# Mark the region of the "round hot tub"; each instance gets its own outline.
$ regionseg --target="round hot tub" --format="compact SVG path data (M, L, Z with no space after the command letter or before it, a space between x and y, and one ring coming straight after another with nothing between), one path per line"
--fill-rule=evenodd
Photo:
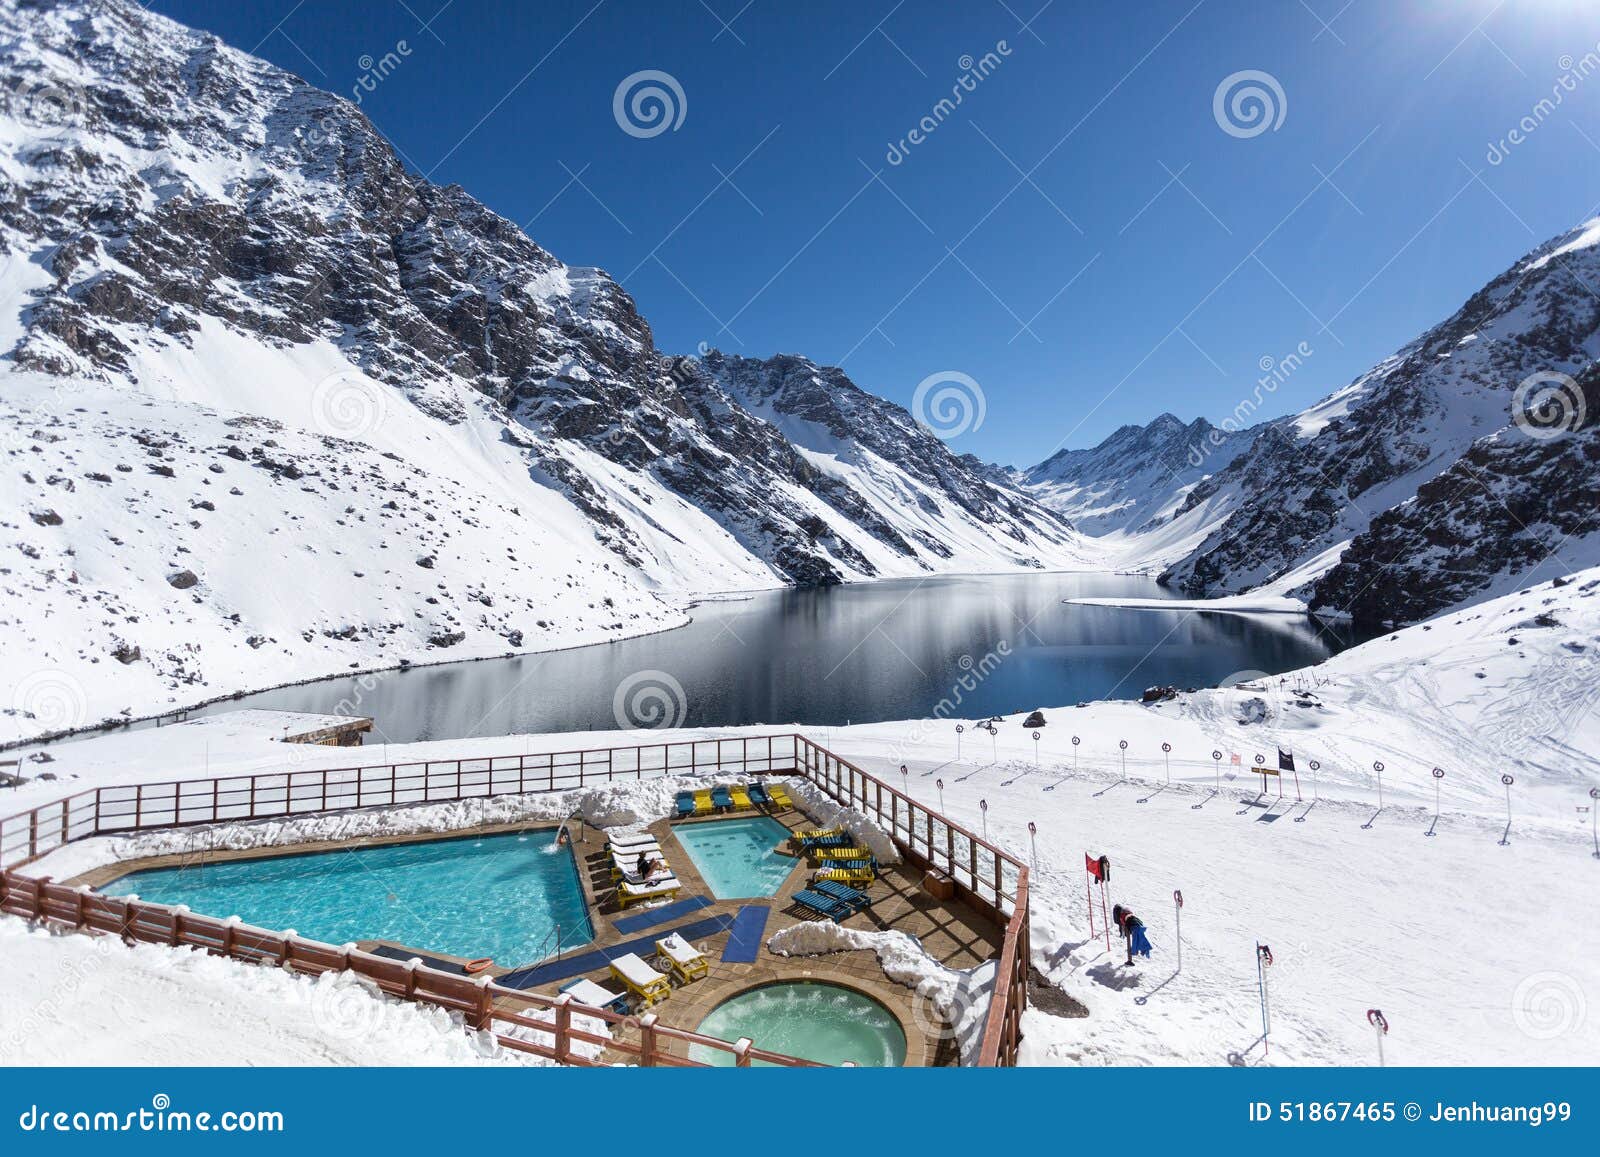
M863 1067L897 1067L905 1061L908 1040L899 1020L882 1003L852 988L823 982L797 981L775 983L744 991L716 1006L700 1023L696 1032L729 1041L748 1036L761 1049L833 1065L850 1062ZM720 1066L731 1066L735 1062L731 1053L698 1045L690 1047L690 1059Z

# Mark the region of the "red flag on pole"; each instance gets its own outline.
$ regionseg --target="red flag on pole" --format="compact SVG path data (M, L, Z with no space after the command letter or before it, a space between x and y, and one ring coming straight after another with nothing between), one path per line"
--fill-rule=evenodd
M1103 879L1101 860L1085 852L1085 869L1097 882Z

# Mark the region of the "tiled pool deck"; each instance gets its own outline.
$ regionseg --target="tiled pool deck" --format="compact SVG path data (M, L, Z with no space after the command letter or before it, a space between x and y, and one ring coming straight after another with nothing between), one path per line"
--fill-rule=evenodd
M855 987L882 1002L898 1016L907 1034L907 1065L956 1064L955 1044L930 1023L931 1010L907 988L887 978L872 951L854 951L807 957L785 957L769 953L764 942L781 929L804 921L791 904L793 896L811 877L801 858L774 897L716 900L671 829L680 823L714 823L729 817L715 816L682 821L661 820L649 826L683 887L679 898L704 897L712 903L651 928L618 931L617 920L651 911L640 904L621 911L614 903L599 903L611 893L610 863L603 830L585 827L573 843L595 939L563 956L605 949L644 937L663 937L676 928L719 916L731 919L742 906L766 905L771 911L755 963L731 963L720 960L728 931L692 938L709 963L710 976L685 986L675 981L671 997L653 1006L662 1024L692 1031L712 1008L735 993L751 987L787 980L825 980ZM898 930L916 937L935 958L950 968L969 969L998 956L1003 932L987 917L959 902L939 901L921 890L921 873L905 866L887 867L870 889L874 906L843 921L843 927L873 931ZM208 852L207 859L248 858L501 831L525 830L525 825L497 825L464 831L305 844L240 852ZM122 862L87 873L68 882L100 885L133 871L179 864L185 856L163 856ZM816 826L813 820L797 810L775 814L790 831ZM604 965L579 974L616 992L621 988ZM574 976L534 986L533 991L553 995ZM617 1052L602 1059L627 1063L631 1058ZM410 945L420 952L451 959L424 946ZM682 1056L686 1047L674 1043L671 1050ZM492 967L490 974L503 976L508 969ZM743 818L758 813L743 810L732 815ZM381 942L365 941L360 946L369 949Z

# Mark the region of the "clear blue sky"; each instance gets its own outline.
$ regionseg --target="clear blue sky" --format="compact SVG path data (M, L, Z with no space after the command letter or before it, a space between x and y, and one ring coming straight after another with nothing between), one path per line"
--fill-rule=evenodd
M1600 210L1600 69L1570 83L1558 108L1535 111L1563 77L1600 62L1600 6L1589 0L1179 0L1175 3L867 0L549 0L539 3L425 0L208 2L156 0L151 6L344 94L401 40L410 52L361 104L414 167L439 182L458 182L570 264L602 266L626 284L666 350L692 352L700 342L751 356L789 350L844 367L861 386L909 405L918 381L943 370L970 374L988 399L985 423L953 443L991 460L1027 464L1163 411L1220 419L1254 388L1261 362L1307 343L1313 355L1268 401L1272 414L1297 409L1339 386L1449 312L1527 249ZM682 124L650 138L625 134L612 114L618 82L647 68L671 74L685 94ZM1242 69L1270 73L1285 94L1281 124L1256 136L1230 136L1213 115L1218 83ZM965 62L993 51L1000 61L899 165L885 156L960 80ZM1486 155L1526 116L1537 126L1496 165Z

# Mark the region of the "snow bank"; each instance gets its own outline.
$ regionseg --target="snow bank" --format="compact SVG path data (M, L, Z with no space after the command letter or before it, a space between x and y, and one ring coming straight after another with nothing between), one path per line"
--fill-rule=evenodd
M6 961L6 983L0 986L0 1065L482 1065L502 1063L548 1066L551 1062L503 1048L489 1034L469 1031L459 1015L382 995L370 981L348 973L327 973L315 978L162 945L127 945L115 938L51 933L10 916L0 918L0 958Z
M849 929L831 923L803 922L781 930L769 938L766 946L775 954L789 956L813 956L848 951L873 951L888 978L914 990L913 1015L918 1027L928 1036L955 1040L964 1065L976 1064L995 980L995 965L992 961L967 972L946 967L931 956L917 938L900 931L872 931Z
M842 827L849 832L883 864L897 864L901 861L898 849L888 834L860 812L844 807L806 780L793 779L786 781L791 795L806 813L813 817L820 827Z

